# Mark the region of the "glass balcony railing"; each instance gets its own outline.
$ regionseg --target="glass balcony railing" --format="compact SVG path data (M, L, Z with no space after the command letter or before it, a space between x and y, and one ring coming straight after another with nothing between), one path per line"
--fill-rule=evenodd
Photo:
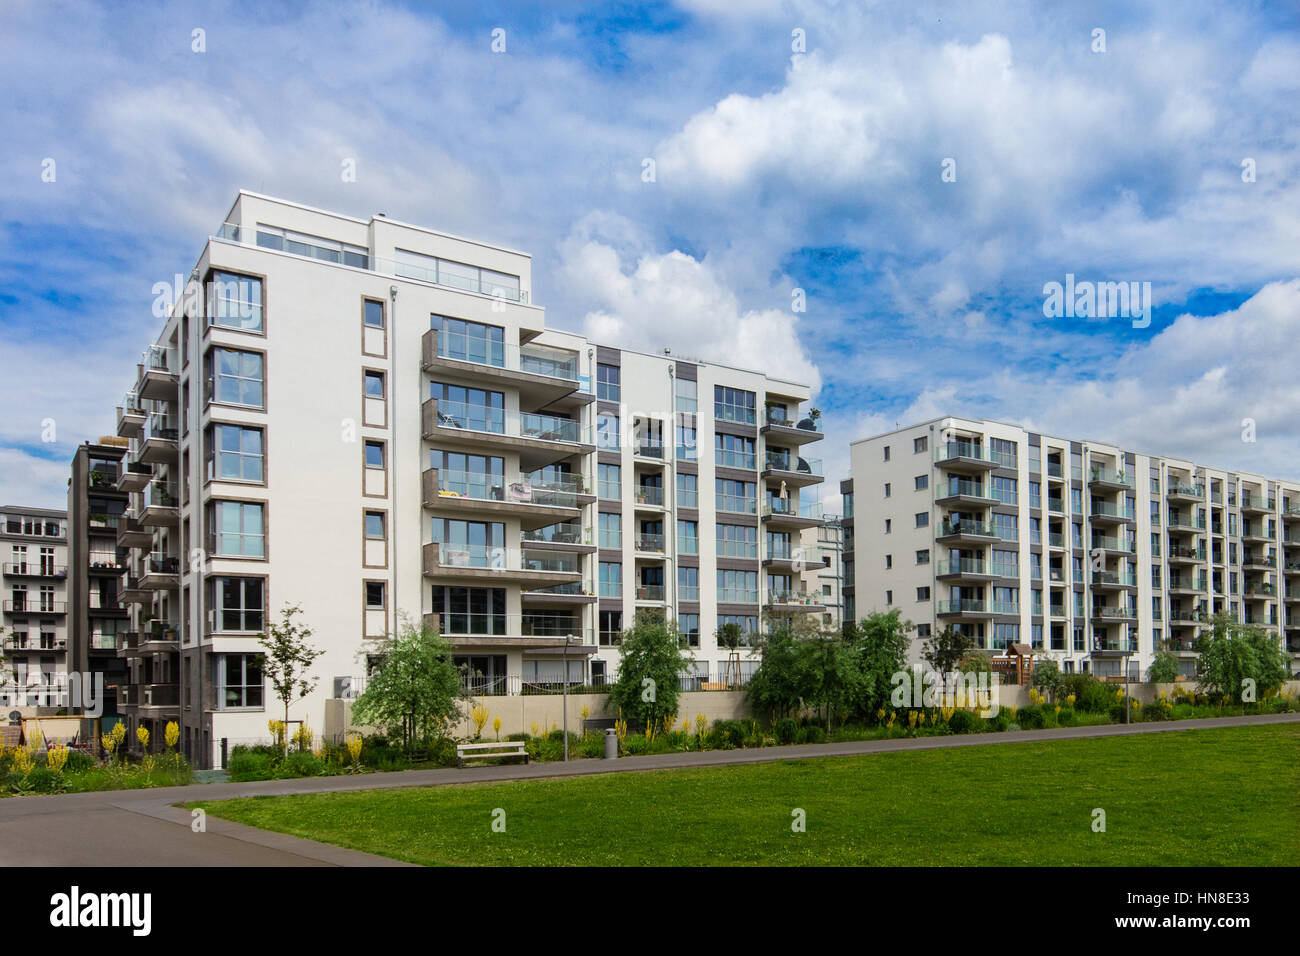
M662 487L650 486L639 486L635 494L636 504L660 507L664 506L664 495Z
M1095 465L1090 468L1089 475L1090 482L1101 482L1125 485L1129 487L1134 487L1134 477L1131 473L1127 473L1108 466Z
M946 515L939 526L939 534L943 536L963 534L991 537L997 536L994 526L989 522L968 518L954 518Z
M147 485L142 494L144 508L164 508L173 509L179 507L179 500L176 494L176 487L173 483L154 480Z
M142 354L142 364L147 371L177 374L176 353L175 349L159 345L149 345Z
M580 556L574 554L555 552L529 552L495 546L440 542L438 552L439 566L505 570L548 571L571 573L581 570Z
M641 601L665 601L665 587L662 585L638 585L636 588L635 599Z
M981 559L962 558L954 558L944 561L938 561L935 566L935 575L940 576L963 574L984 575L988 573L986 562Z
M968 442L953 441L939 443L935 450L935 462L941 462L959 458L963 459L974 460L996 465L1001 463L999 456L982 445Z
M437 330L437 354L441 358L556 378L572 382L580 380L578 355L564 350L534 345L518 346L502 342L490 341L482 337Z
M579 507L581 503L578 496L583 493L584 486L582 478L561 474L543 478L532 475L514 475L490 474L438 469L438 493L439 497L466 498L478 500L522 503L556 507Z
M964 478L950 477L946 485L940 483L937 488L937 497L949 497L962 496L980 498L992 498L991 494L986 492L985 486L982 482Z
M988 613L988 606L984 600L980 599L953 599L937 601L937 613L941 615L946 614L979 613Z
M664 534L644 533L638 533L635 539L635 550L639 552L661 554L665 552L665 548L666 540Z
M1112 517L1120 519L1135 520L1134 510L1126 506L1112 502L1093 500L1090 506L1090 514Z
M766 470L772 470L819 477L824 477L823 462L818 459L807 459L800 457L769 452L766 456Z
M536 542L562 544L591 544L591 534L590 529L584 529L579 523L560 523L537 529L521 532L521 542Z
M1202 485L1196 485L1171 481L1167 491L1167 495L1172 496L1176 496L1204 498L1205 494L1205 487Z
M437 400L437 421L428 423L443 428L455 428L521 438L587 444L591 444L591 430L578 421L540 414L506 412L504 409L447 400Z
M179 438L179 433L174 419L164 413L154 412L149 414L140 441L158 440L170 442L176 442Z

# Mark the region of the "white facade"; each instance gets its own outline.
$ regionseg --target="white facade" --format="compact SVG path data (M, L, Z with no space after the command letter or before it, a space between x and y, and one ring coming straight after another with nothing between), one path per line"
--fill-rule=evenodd
M53 713L67 705L68 637L67 567L68 556L66 511L7 505L0 509L0 551L3 575L2 623L3 629L4 686L6 711L17 708L26 715Z
M1011 424L947 417L852 443L851 485L846 494L852 593L846 597L855 615L896 608L919 626L912 646L915 660L926 634L949 624L969 631L991 652L1017 641L1059 661L1063 670L1119 675L1128 656L1131 671L1144 673L1156 652L1167 647L1182 657L1184 673L1194 673L1192 642L1207 618L1221 610L1271 629L1292 653L1300 649L1300 484L1223 471L1182 460L1135 453L1113 445L1040 435Z
M119 414L119 433L133 440L127 466L133 499L119 541L134 549L125 596L135 603L133 656L147 659L122 703L134 720L161 722L179 715L190 750L211 766L222 746L261 739L282 709L251 668L259 631L287 604L299 604L323 654L313 670L320 686L289 715L320 729L327 697L354 694L365 680L368 642L434 613L479 692L518 693L524 683L559 681L567 657L572 681L601 680L617 670L615 635L643 607L699 623L694 648L704 677L719 668L712 634L721 614L751 620L804 611L797 584L782 576L782 535L816 525L819 466L798 454L820 432L797 425L808 388L725 366L597 346L578 335L546 329L543 309L532 302L531 262L525 254L377 217L364 221L242 192L191 274L191 292L172 310ZM715 541L719 524L748 526L752 549L718 560ZM695 553L684 551L677 520L695 521ZM714 487L719 478L738 482L734 498ZM773 587L790 595L770 602Z

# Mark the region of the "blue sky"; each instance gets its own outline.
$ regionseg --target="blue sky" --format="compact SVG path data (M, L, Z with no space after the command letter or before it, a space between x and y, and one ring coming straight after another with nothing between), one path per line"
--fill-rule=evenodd
M0 422L0 501L60 506L75 444L113 430L113 409L129 384L140 349L156 332L152 286L188 269L240 187L363 216L379 213L531 251L535 294L552 324L631 346L731 361L814 383L828 426L824 454L832 478L844 475L849 440L946 412L1019 421L1046 431L1300 479L1300 264L1300 14L1293 4L882 3L685 0L675 3L512 3L106 4L9 0L0 11L0 123L0 353L7 357ZM1150 281L1156 306L1148 329L1124 319L1045 318L1042 287L1069 274L1094 281ZM1256 420L1256 442L1241 441L1243 418ZM791 311L793 289L806 291L807 311ZM356 160L356 182L339 176L346 159ZM203 29L206 52L192 51L193 30ZM492 52L495 29L505 30L505 52ZM44 160L55 160L55 181L42 181ZM940 177L945 159L955 162L955 182Z

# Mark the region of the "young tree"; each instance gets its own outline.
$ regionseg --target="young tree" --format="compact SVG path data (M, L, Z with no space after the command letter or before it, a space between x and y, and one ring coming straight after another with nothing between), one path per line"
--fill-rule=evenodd
M974 637L964 632L955 630L950 626L946 626L926 640L923 647L921 658L945 679L975 644Z
M407 749L418 738L445 734L447 725L463 718L462 705L468 698L459 670L455 665L450 644L432 627L416 626L404 619L399 633L383 640L377 650L378 666L368 679L366 689L352 704L352 722L356 725L377 727L387 735L400 738Z
M287 752L288 738L287 728L290 704L305 697L315 689L318 678L307 676L314 662L324 651L309 644L312 633L311 628L294 620L301 612L301 606L285 604L279 623L274 623L257 637L265 650L259 657L263 676L271 682L275 697L283 703L285 725L284 744Z
M609 699L611 705L621 710L624 719L636 720L646 726L653 726L667 716L675 716L678 710L681 690L679 676L691 671L692 659L681 651L679 634L675 625L667 622L660 616L643 613L637 617L633 627L623 633L618 679L610 688Z
M805 646L789 627L778 627L759 639L762 652L760 665L746 685L746 695L754 712L772 719L789 716L801 709L807 689L807 682Z
M1262 699L1265 692L1278 689L1290 674L1289 657L1283 652L1277 639L1258 626L1239 623L1223 612L1214 617L1211 629L1199 636L1194 646L1199 655L1197 662L1197 679L1203 689L1214 698L1242 702L1247 680L1254 681L1255 700Z
M1164 650L1156 654L1147 672L1147 681L1151 683L1170 683L1176 681L1179 674L1179 665L1177 656L1170 651Z
M854 703L861 714L873 714L878 708L888 705L893 687L893 674L906 670L906 661L911 641L910 633L915 627L912 623L903 621L898 610L887 612L877 612L854 624L853 651L856 658L859 686Z
M1062 685L1062 675L1058 664L1050 658L1044 657L1034 662L1032 681L1033 687L1045 695L1055 700L1058 691Z

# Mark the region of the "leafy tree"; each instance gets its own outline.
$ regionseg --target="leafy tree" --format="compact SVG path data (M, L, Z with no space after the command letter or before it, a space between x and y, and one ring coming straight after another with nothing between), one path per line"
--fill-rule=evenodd
M925 640L923 647L921 658L941 675L946 678L958 665L975 644L974 636L946 626Z
M1063 684L1063 676L1056 661L1045 657L1034 662L1032 680L1032 686L1045 695L1050 696L1054 699Z
M1164 650L1156 654L1147 672L1147 681L1153 683L1167 683L1174 682L1179 674L1179 664L1177 656L1170 651Z
M667 716L676 716L681 692L679 677L691 671L692 659L681 651L679 629L658 615L643 613L638 615L632 627L623 634L618 679L610 688L609 702L621 711L623 717L651 727Z
M856 623L853 628L852 651L855 658L854 691L854 707L860 714L873 714L880 707L888 706L893 685L892 678L895 673L906 670L905 664L911 643L910 632L914 630L913 623L903 621L898 610L887 612L876 612Z
M807 661L805 646L790 627L778 627L760 639L762 655L760 666L746 685L746 695L754 712L772 719L791 716L799 711L808 692L806 667Z
M1278 689L1290 674L1289 656L1282 651L1277 639L1258 626L1243 624L1220 612L1213 619L1211 628L1196 639L1195 647L1199 656L1197 662L1197 679L1203 689L1213 698L1241 702L1244 680L1254 680L1258 700L1267 692Z
M295 701L304 698L314 690L317 684L317 678L307 676L315 661L324 651L309 644L312 633L311 629L295 620L302 612L300 606L286 604L282 611L279 623L274 623L258 636L258 640L266 650L258 656L263 676L271 682L275 698L282 702L284 710L284 722L287 729L290 705ZM287 750L289 734L284 734L284 744Z
M388 736L399 738L408 749L414 740L444 736L448 725L463 718L462 703L468 696L453 658L451 646L434 627L416 626L404 619L398 634L384 638L377 649L378 662L367 683L366 689L352 705L352 721L357 725L378 727Z
M852 711L863 692L861 660L853 643L844 639L842 633L830 632L804 642L804 664L802 671L805 687L805 702L823 713L829 727Z

